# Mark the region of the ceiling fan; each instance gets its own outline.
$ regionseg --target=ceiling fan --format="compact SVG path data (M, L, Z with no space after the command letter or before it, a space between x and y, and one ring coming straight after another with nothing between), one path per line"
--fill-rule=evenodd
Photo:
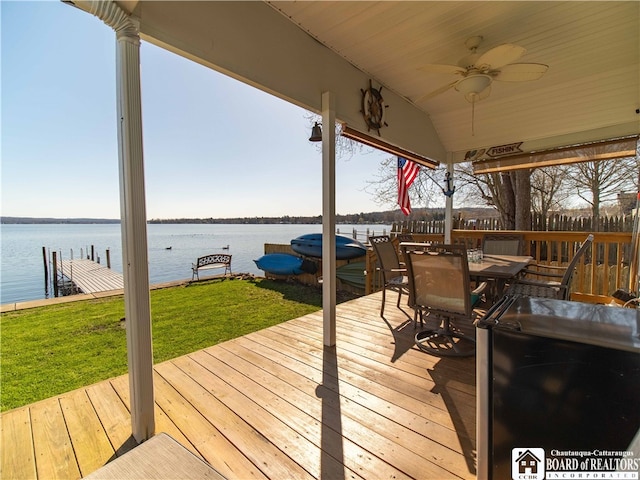
M511 82L530 81L539 79L548 69L547 65L536 63L511 63L523 56L526 51L523 47L512 44L503 44L493 48L482 54L478 54L477 50L483 38L482 36L474 36L466 40L465 45L471 52L461 59L457 65L437 64L430 64L420 67L421 70L432 73L460 75L462 78L437 89L418 99L417 102L432 98L452 88L462 93L468 102L473 103L488 97L490 93L493 80Z

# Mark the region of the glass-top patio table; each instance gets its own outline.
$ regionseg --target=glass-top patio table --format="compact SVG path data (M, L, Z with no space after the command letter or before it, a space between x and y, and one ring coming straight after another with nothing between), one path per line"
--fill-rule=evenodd
M507 281L516 277L528 265L533 261L532 257L526 256L493 255L484 255L482 259L476 262L469 260L469 276L484 280L493 280L490 290L493 298L495 300L502 296Z
M493 255L484 255L482 259L477 262L469 261L469 270L470 274L477 277L510 279L516 276L532 261L532 257L527 256Z

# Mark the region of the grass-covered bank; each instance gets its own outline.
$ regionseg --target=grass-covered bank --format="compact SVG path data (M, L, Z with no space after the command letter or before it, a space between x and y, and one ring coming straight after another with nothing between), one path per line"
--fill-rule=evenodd
M2 314L0 321L1 346L0 353L0 400L2 412L125 373L127 369L126 336L124 325L124 303L122 295L98 300L88 300L48 306ZM321 291L316 288L263 279L241 280L211 281L151 291L151 306L154 362L160 362L321 309Z

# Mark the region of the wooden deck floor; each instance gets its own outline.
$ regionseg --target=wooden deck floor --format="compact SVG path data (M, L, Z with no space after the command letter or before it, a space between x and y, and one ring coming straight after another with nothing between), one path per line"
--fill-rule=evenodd
M392 294L386 310L388 325L379 317L380 293L338 305L337 348L322 348L322 313L312 314L154 366L157 432L167 432L230 479L405 479L475 478L475 359L439 359L413 348L414 327L395 306ZM83 477L135 446L130 436L128 377L122 376L2 414L2 478L70 479Z

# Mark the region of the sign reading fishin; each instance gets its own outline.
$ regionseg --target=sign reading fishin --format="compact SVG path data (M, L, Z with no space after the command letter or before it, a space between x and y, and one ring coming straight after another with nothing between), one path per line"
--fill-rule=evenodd
M517 142L511 144L496 146L490 148L486 151L486 155L493 157L498 157L506 155L510 155L516 153L521 153L523 152L520 148L523 142Z

